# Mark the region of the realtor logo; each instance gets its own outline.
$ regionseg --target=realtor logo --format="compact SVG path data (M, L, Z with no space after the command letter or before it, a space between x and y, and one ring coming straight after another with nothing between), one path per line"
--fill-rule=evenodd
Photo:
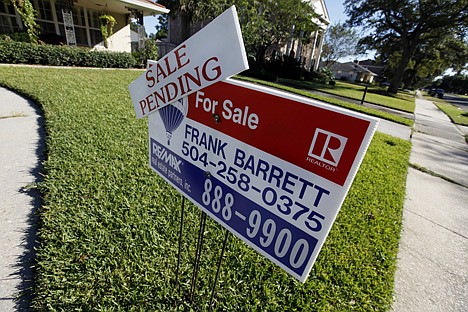
M325 130L317 128L314 135L310 149L308 155L320 161L335 167L337 166L340 160L346 144L348 139L347 138Z

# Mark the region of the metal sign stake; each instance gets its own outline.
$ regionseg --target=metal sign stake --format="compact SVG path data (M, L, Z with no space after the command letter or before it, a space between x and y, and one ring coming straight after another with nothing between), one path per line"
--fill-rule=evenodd
M198 275L199 269L199 265L201 254L203 242L207 214L206 213L202 211L201 216L200 223L200 227L197 244L195 259L194 264L194 270L192 278L190 297L190 302L192 302L193 297L195 290L196 282Z
M214 297L216 286L218 282L219 278L220 271L222 263L223 258L225 253L225 249L226 249L229 237L230 232L226 229L225 231L225 235L222 249L218 264L216 275L215 279L213 283L210 301L209 308L210 312L213 309Z
M178 256L176 274L176 286L178 289L179 297L181 293L181 289L179 281L180 268L181 254L182 239L183 229L184 212L185 204L185 198L186 197L182 196L181 215L180 220L179 237Z

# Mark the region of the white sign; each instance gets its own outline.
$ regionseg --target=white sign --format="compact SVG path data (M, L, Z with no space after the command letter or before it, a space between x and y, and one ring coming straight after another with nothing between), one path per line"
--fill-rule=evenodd
M130 93L137 118L142 118L177 100L212 84L248 69L248 63L235 7L232 6L197 33L170 52L157 62L149 60L146 72L136 79L129 87Z
M215 220L260 253L268 258L300 281L305 282L342 204L371 140L378 123L376 118L371 117L282 92L232 80L216 83L174 103L149 116L149 157L150 167Z

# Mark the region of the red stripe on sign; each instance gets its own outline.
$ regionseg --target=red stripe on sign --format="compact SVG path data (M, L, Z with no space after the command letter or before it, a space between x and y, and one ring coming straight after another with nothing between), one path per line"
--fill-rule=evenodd
M371 122L339 112L241 86L223 82L219 82L189 96L189 111L187 117L266 152L321 176L340 185L344 184ZM214 114L220 117L219 121L215 122Z

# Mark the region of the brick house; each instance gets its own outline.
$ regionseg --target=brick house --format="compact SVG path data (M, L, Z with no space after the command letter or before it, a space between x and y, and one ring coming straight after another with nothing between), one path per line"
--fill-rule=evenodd
M154 1L146 0L115 0L111 1L101 0L29 0L33 5L37 13L36 21L41 28L41 40L51 43L73 44L104 49L103 40L100 28L99 19L101 15L111 15L117 22L113 29L113 34L108 40L108 50L126 52L131 52L132 40L139 37L131 29L130 24L133 19L139 26L143 26L143 16L169 13L168 9ZM23 31L23 27L19 13L6 0L0 0L0 34Z

